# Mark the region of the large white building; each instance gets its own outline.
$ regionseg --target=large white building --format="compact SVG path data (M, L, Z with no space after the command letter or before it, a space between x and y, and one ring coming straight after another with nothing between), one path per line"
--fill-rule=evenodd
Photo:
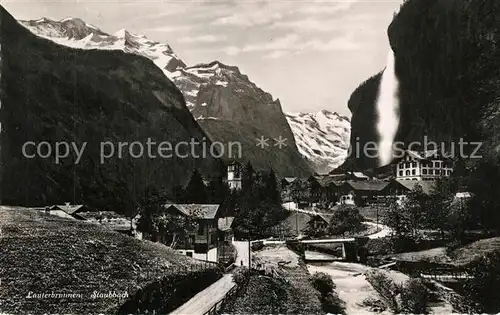
M407 150L397 165L396 176L397 179L406 180L435 180L442 177L449 177L453 171L453 162L449 160L442 158L435 150L433 151L419 152Z

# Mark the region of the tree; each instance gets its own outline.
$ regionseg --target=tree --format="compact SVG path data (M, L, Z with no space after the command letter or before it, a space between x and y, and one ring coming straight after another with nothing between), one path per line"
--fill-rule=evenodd
M440 230L441 238L444 238L445 231L449 230L449 220L451 207L455 194L455 190L450 179L446 179L438 179L429 197L428 210L426 217L427 220L426 225L428 228Z
M186 202L191 203L202 204L207 202L207 196L206 187L203 181L201 174L195 169L190 179L190 180L185 189L185 196Z
M250 161L245 165L245 166L242 171L242 176L241 174L242 180L242 191L245 192L252 189L254 180L254 176L255 172Z
M308 181L298 178L291 184L291 197L294 202L298 203L302 201L308 201L311 199L310 196L310 184Z
M333 214L330 220L328 231L330 235L339 235L344 234L347 232L355 232L359 231L363 229L363 218L359 212L359 209L354 206L346 205L341 205Z
M472 264L472 277L465 285L465 291L470 299L480 305L482 309L481 312L491 313L496 313L500 312L500 306L498 302L500 299L500 253L497 251L492 251L482 256Z
M186 241L190 233L196 229L198 225L196 219L197 213L194 213L189 216L179 214L166 211L164 206L166 201L166 196L154 188L148 188L145 193L141 203L141 216L138 223L138 230L149 236L150 240L155 241L160 241L166 244L168 243L170 247L175 248L179 241Z
M427 220L426 212L428 208L430 202L430 198L424 193L422 188L420 185L416 185L408 194L403 203L403 208L402 210L405 214L411 235L414 239L417 235L418 230L424 227Z
M270 201L271 202L275 204L281 204L281 198L280 191L279 191L276 177L275 173L273 169L270 169L268 176L266 178L265 187L265 191Z
M407 215L403 210L402 206L399 205L396 198L389 198L389 204L388 209L382 218L382 222L386 225L392 228L394 232L393 237L400 238L407 235L409 233L410 229L409 217Z
M210 181L206 189L207 191L207 200L209 203L216 204L221 204L225 202L228 197L230 193L230 190L228 184L223 181L221 177L214 179L210 180Z

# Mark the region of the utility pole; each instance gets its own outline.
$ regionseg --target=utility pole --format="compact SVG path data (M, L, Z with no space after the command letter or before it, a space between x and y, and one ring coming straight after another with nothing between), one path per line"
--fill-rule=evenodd
M250 270L251 268L251 242L249 237L248 242L248 266Z
M378 233L379 227L379 203L377 199L376 202L376 217L377 231Z
M209 251L210 247L209 236L208 229L209 231L208 224L205 225L206 229L206 239L207 247L206 258L206 262L210 261L209 260Z

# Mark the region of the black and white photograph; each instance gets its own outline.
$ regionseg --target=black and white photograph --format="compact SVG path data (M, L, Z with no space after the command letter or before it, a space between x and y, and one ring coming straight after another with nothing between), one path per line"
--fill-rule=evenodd
M203 315L236 314L373 315L408 314L500 314L500 0L0 0L0 314L102 314Z

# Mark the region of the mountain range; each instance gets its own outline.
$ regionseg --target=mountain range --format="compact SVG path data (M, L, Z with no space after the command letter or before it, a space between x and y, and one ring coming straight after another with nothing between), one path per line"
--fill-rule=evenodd
M349 135L349 119L336 114L324 111L316 114L284 114L280 101L254 84L238 67L226 65L218 61L190 66L177 56L169 45L150 40L146 37L124 30L109 34L77 18L69 18L58 21L43 18L36 20L19 22L36 35L70 47L84 49L118 50L148 58L178 87L184 96L187 106L196 120L212 140L223 143L226 147L233 142L240 142L243 156L225 155L225 159L250 160L258 170L272 168L281 176L304 176L313 172L327 172L340 164L346 155ZM269 147L256 147L257 139L262 137L269 139ZM286 139L285 146L280 149L274 146L274 139L281 138Z
M110 142L116 147L119 143L137 141L144 142L149 138L156 142L167 141L171 143L189 142L193 139L201 140L207 137L186 106L183 95L155 64L146 58L116 50L84 50L69 48L36 36L23 27L0 5L0 40L2 69L0 91L2 98L0 117L2 131L0 140L1 158L0 195L2 204L35 206L65 203L85 203L95 208L113 207L122 212L133 212L151 186L170 193L175 186L187 183L194 169L198 169L207 179L224 175L224 165L221 160L210 156L195 158L189 155L183 158L174 155L170 158L150 158L145 154L135 157L125 152L122 156L117 152L104 162L101 161L101 143ZM54 152L45 157L37 156L30 158L23 154L23 147L28 141L38 144L45 141L53 150L57 143L74 143L79 147L86 143L86 149L78 163L72 154L58 163L54 162ZM78 21L64 21L70 25L67 35L77 39L90 37ZM199 156L203 148L195 147L195 152ZM56 26L50 26L49 30L56 31Z
M312 162L317 173L327 173L336 168L343 163L347 156L349 146L350 128L351 128L349 119L336 113L325 110L322 110L316 113L306 113L286 114L288 122L294 133L295 139L300 153L310 161Z

